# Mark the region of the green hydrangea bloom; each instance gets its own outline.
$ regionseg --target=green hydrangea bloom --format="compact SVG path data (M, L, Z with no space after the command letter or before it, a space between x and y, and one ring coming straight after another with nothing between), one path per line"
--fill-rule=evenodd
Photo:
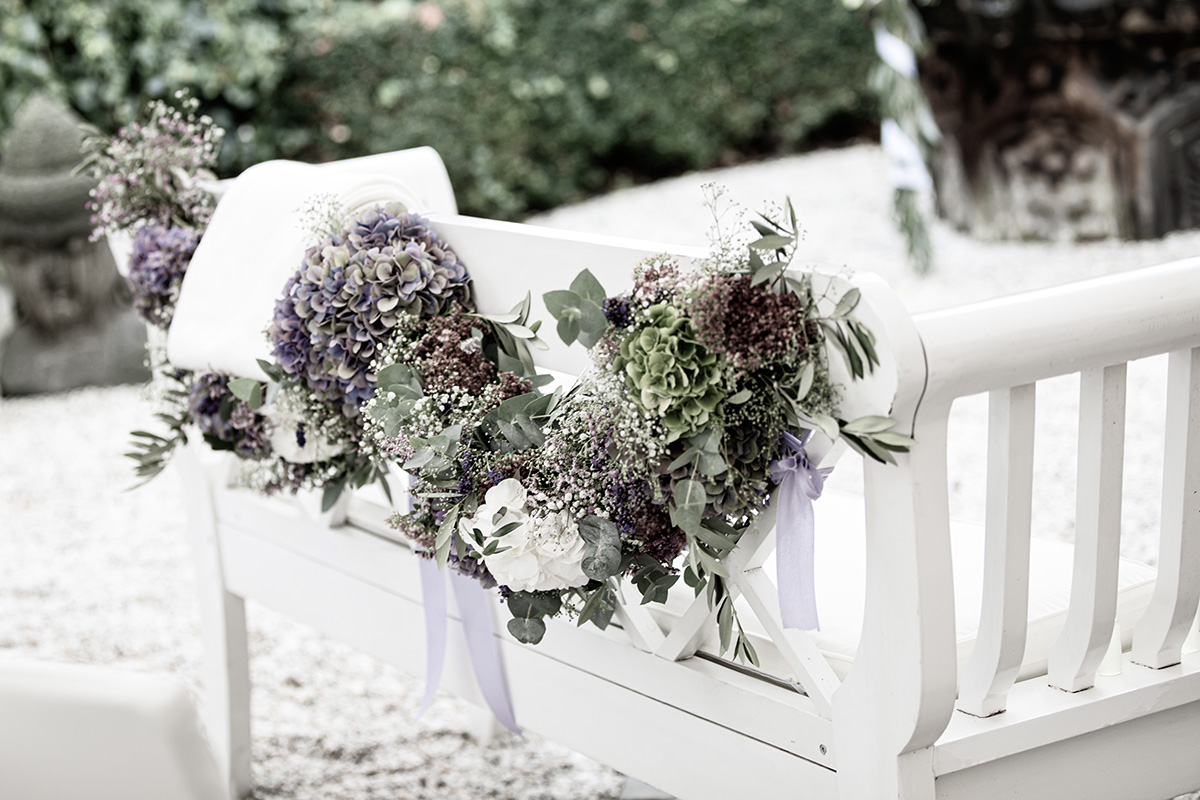
M661 303L647 308L644 324L621 342L619 355L613 366L624 372L626 383L635 401L645 410L660 415L667 433L667 443L691 435L705 427L713 413L726 395L723 372L718 357L699 344L689 321L668 304Z

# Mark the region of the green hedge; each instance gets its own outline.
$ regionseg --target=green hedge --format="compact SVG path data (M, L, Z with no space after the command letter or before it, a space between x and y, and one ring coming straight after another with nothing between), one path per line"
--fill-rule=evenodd
M390 0L378 3L323 0L228 0L218 3L177 0L98 0L70 5L52 0L0 0L0 131L30 87L46 85L106 130L132 118L145 99L190 87L229 134L222 164L228 173L273 156L322 160L429 144L443 153L464 212L513 218L625 182L662 177L755 155L793 151L830 120L872 118L865 77L874 57L868 32L836 0L443 0L439 5Z

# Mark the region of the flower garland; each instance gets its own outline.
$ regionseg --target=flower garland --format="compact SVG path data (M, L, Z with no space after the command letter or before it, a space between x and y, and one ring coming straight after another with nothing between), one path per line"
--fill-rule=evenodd
M664 602L680 578L717 611L722 651L754 663L757 657L736 616L722 561L778 493L780 477L808 464L798 443L813 430L845 441L868 457L887 462L911 444L886 418L839 419L839 389L829 374L829 349L838 350L855 380L878 365L872 333L854 317L857 289L835 299L817 295L811 275L789 272L800 231L791 205L752 223L753 241L723 240L711 257L691 269L664 255L648 259L636 269L630 289L610 295L586 269L568 287L543 295L563 343L582 342L593 362L571 387L543 394L529 347L543 347L527 296L507 314L485 315L474 311L467 268L423 218L397 205L379 206L348 220L331 207L321 223L325 228L284 286L266 330L274 360L258 362L269 380L160 369L176 412L160 414L172 436L137 431L139 476L155 475L192 425L212 448L231 451L243 464L242 483L264 493L318 488L328 510L345 489L380 480L392 464L412 475L413 512L389 519L428 559L500 590L512 615L507 628L520 641L537 644L546 632L545 619L562 614L605 628L615 612L623 578L633 583L645 602ZM179 232L147 218L134 246L145 315L159 327L170 322L182 273L203 230Z
M126 275L135 310L154 329L164 332L170 327L184 275L217 202L206 184L216 180L213 171L224 133L208 116L198 115L199 101L182 92L175 95L179 108L157 99L146 106L147 121L123 127L111 138L94 129L84 142L85 157L79 169L93 175L99 181L87 206L92 213L93 237L133 234L133 248ZM135 431L130 456L137 464L136 475L145 482L162 472L176 448L187 441L185 427L197 424L211 443L260 454L263 449L253 442L261 427L234 404L217 401L213 409L202 399L220 391L228 377L214 373L195 374L169 365L160 336L148 342L148 361L153 377L151 390L160 409L155 417L166 426L165 432ZM244 431L251 431L245 444L239 444ZM236 411L237 424L230 423Z
M654 257L637 268L631 290L610 296L586 269L568 288L543 297L565 344L579 339L591 351L592 365L571 389L548 395L526 390L525 382L493 369L487 331L467 314L406 325L382 356L376 392L362 414L367 438L379 452L415 476L415 512L390 520L429 557L501 589L512 616L508 630L522 642L538 643L546 632L545 618L565 613L604 628L616 610L620 579L628 576L646 601L663 602L680 577L697 593L706 590L720 621L722 648L754 663L757 657L736 618L721 561L773 498L772 465L788 456L784 442L792 433L818 429L885 463L911 443L884 417L838 420L838 392L829 375L826 351L830 343L843 354L855 379L878 365L872 334L852 316L859 295L853 289L824 312L809 275L788 273L799 231L789 204L782 222L755 222L758 237L743 248L727 247L690 272L668 257Z
M330 509L344 490L380 481L387 470L384 454L365 434L360 418L363 407L375 395L380 354L413 343L419 352L436 350L436 343L424 341L473 314L467 269L423 218L394 203L372 209L339 226L307 250L300 266L285 284L267 333L276 362L258 362L270 381L241 378L228 382L229 394L252 409L264 408L272 455L243 470L242 483L261 491L323 489L322 510ZM516 356L516 364L533 363L498 322L490 337ZM533 385L508 372L518 394ZM463 374L448 369L442 373L448 379ZM422 342L410 338L420 330Z

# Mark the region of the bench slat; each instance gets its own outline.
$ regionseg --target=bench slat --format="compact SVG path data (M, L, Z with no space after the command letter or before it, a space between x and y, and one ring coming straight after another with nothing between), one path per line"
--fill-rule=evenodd
M1200 600L1200 348L1172 352L1169 357L1159 575L1149 607L1134 631L1133 662L1159 670L1180 662L1183 644L1188 634Z
M958 709L975 716L989 716L1005 710L1007 695L1015 681L1024 657L1027 630L1036 384L1029 384L990 393L985 565L982 613L975 648L962 676Z
M1121 517L1127 364L1120 364L1086 371L1081 374L1075 555L1069 612L1063 630L1049 657L1048 673L1050 685L1070 692L1080 691L1094 686L1096 672L1110 643L1115 622Z

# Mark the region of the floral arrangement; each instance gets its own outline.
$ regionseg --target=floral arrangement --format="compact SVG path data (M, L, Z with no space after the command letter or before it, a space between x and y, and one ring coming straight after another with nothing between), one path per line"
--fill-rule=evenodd
M324 491L322 507L328 511L347 487L357 488L384 477L387 458L364 434L361 411L375 393L380 355L410 346L449 382L467 376L438 349L437 336L456 326L477 324L491 354L502 353L519 371L506 373L501 391L528 392L533 365L521 339L539 343L534 330L524 327L528 306L499 322L473 314L467 269L424 219L396 203L370 209L343 223L346 214L327 202L315 202L316 220L335 221L306 252L301 264L285 283L266 332L275 361L258 361L269 381L206 375L193 386L193 394L206 402L202 409L193 403L191 419L215 448L232 450L244 460L240 482L264 493L312 489Z
M567 289L544 295L563 342L580 341L591 350L592 366L571 389L547 395L531 391L520 377L495 370L494 345L483 326L465 314L405 324L380 359L376 390L362 417L370 444L414 476L414 512L390 521L439 564L499 586L513 617L507 627L518 640L536 644L545 633L545 618L564 613L605 628L616 609L620 577L629 577L646 602L663 601L680 577L698 593L706 590L720 622L722 648L754 663L756 656L736 619L721 560L773 498L772 467L791 455L784 442L795 433L816 429L846 441L869 457L886 462L910 444L885 417L838 420L838 390L829 376L827 344L840 351L856 379L878 364L872 334L851 315L859 298L855 289L833 302L815 295L810 275L788 273L799 231L789 204L782 224L765 217L747 247L730 243L691 272L667 257L652 258L637 268L630 291L609 295L586 269Z
M789 272L800 233L791 206L751 223L751 238L720 240L712 256L691 268L663 255L641 263L628 290L609 294L586 269L565 289L543 295L561 340L588 348L592 365L571 387L542 392L550 377L538 375L529 348L542 346L528 296L506 314L484 315L474 310L467 268L424 219L393 203L348 218L335 204L317 202L313 244L284 286L266 330L274 360L258 362L269 380L162 369L176 413L161 413L173 436L139 432L138 475L155 475L192 425L212 448L231 451L243 464L242 483L263 492L322 489L327 510L345 489L381 479L391 465L411 476L411 512L391 516L390 523L436 564L500 589L512 617L507 628L521 642L539 643L548 617L565 615L606 628L616 611L623 578L630 581L646 602L663 602L680 579L716 609L723 650L754 663L756 656L736 617L722 561L778 493L782 471L806 460L801 443L813 431L844 440L866 456L887 463L911 444L886 417L839 419L839 389L828 369L832 350L838 350L854 380L878 365L872 333L854 317L857 289L835 298L817 295L811 275ZM201 231L150 220L138 233L135 256L147 298L143 313L163 326L171 320L173 276L182 274ZM113 220L132 218L113 205L102 212Z
M206 184L216 180L213 171L224 133L208 116L198 115L199 101L179 92L178 108L158 99L147 106L147 122L127 125L110 138L93 129L84 142L85 157L78 169L92 174L98 182L89 202L95 240L106 235L133 235L133 248L126 276L134 307L150 326L165 332L172 320L183 278L217 201ZM148 359L154 379L152 390L161 409L156 417L167 427L164 433L136 431L130 455L137 463L137 476L146 481L162 471L176 447L186 442L185 425L196 423L211 442L222 441L247 453L262 453L259 443L240 444L242 427L229 427L234 406L218 404L222 423L214 426L214 418L197 410L202 397L213 393L215 386L224 386L225 377L211 372L198 375L168 365L160 342L152 338L148 346ZM211 433L219 428L225 440ZM242 413L238 422L248 421Z
M186 227L200 232L204 229L217 203L203 183L216 180L213 172L225 133L208 116L198 115L199 101L183 92L175 94L179 109L161 100L152 100L146 108L147 121L125 126L111 139L93 128L85 143L85 159L79 168L94 174L100 181L91 194L90 208L98 234L122 231L133 232L146 224Z

